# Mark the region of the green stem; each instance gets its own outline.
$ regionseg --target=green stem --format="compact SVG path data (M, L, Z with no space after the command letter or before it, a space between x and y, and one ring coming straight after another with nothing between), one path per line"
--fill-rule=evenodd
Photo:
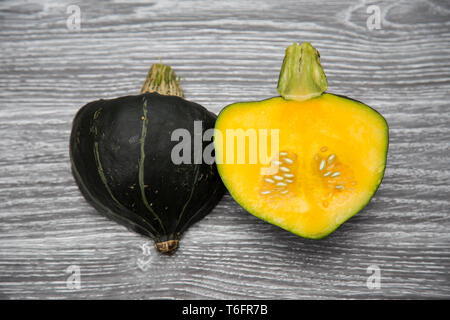
M153 64L150 69L148 73L147 77L141 89L140 93L152 92L156 92L163 95L171 95L178 96L183 98L184 96L182 89L179 83L181 80L177 79L175 73L171 67L160 63L158 64Z
M300 45L295 43L287 48L280 73L277 90L282 97L287 100L294 100L301 101L320 96L327 88L327 79L320 63L320 54L310 43L305 42Z

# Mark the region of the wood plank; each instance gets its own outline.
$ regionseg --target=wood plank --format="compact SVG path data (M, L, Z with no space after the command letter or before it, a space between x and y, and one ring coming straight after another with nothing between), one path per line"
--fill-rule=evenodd
M303 1L154 1L148 4L135 1L41 1L5 1L0 4L0 164L0 298L16 299L31 298L194 298L240 299L259 298L290 299L318 298L450 298L450 188L449 151L450 121L449 106L450 78L450 6L444 1L373 2L381 9L381 29L369 31L366 24L368 3L342 0L309 2ZM188 230L183 237L179 251L172 257L161 256L153 250L147 257L140 248L148 240L102 217L83 200L71 176L68 153L68 142L73 116L80 107L91 100L137 94L151 64L162 60L173 67L181 79L186 96L216 113L231 102L264 99L276 94L276 83L285 47L295 41L310 41L320 50L331 92L350 96L371 105L384 115L390 126L390 147L385 178L372 203L327 238L317 241L303 239L262 221L247 213L227 194L211 214ZM67 7L77 3L81 10L81 31L71 31L66 27ZM66 268L78 265L81 271L81 290L68 289ZM370 265L378 265L381 271L381 289L368 289L366 282Z

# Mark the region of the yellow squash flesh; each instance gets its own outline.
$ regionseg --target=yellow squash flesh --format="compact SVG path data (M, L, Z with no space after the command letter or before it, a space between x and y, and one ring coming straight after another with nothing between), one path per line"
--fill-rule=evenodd
M360 102L331 94L324 93L318 97L301 101L289 100L277 97L257 102L236 103L228 106L221 112L216 123L216 130L222 134L215 136L216 159L219 173L225 185L235 200L249 212L262 219L303 237L316 239L326 236L349 218L361 210L369 201L377 189L383 177L388 147L388 127L384 118L374 110ZM241 129L245 132L256 132L258 144L262 137L261 129L274 130L278 129L279 145L278 153L272 154L269 163L259 156L256 163L249 163L251 142L248 137L244 146L238 144L234 137L226 136L229 129ZM274 161L278 164L276 173L266 174L261 170L270 166ZM237 163L237 157L242 151L246 154L245 163L241 164ZM269 157L271 137L270 133L267 142ZM230 162L230 154L234 154L234 161Z

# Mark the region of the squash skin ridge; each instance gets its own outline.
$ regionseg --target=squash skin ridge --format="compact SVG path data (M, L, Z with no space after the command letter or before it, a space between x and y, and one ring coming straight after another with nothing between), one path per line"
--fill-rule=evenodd
M141 197L145 207L157 220L162 229L162 233L166 235L166 231L164 225L161 220L159 216L149 205L147 197L145 193L144 171L145 161L145 146L147 131L148 119L147 115L148 111L147 106L147 100L144 95L142 99L143 100L143 104L142 108L143 110L141 135L139 140L140 146L140 152L138 166L138 180L140 191Z
M95 199L85 185L75 166L72 164L71 168L73 175L77 177L76 181L81 193L85 198L97 211L101 213L106 217L111 219L121 224L122 220L126 222L127 229L129 229L133 231L149 237L153 239L155 238L153 234L148 232L146 228L145 228L135 221L134 221L114 212L114 211L108 208L101 203L95 200ZM131 211L126 211L129 213L134 213Z

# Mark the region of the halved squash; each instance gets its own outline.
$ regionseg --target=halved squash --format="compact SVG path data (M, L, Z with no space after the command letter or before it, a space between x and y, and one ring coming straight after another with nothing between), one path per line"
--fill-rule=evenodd
M286 52L278 87L281 96L257 102L236 103L223 108L216 123L215 147L218 170L225 185L234 199L249 212L258 217L303 237L315 239L325 237L366 205L374 194L382 180L385 168L388 145L388 126L384 118L373 109L362 103L348 98L323 92L327 89L326 78L320 65L318 52L308 43L289 47Z

